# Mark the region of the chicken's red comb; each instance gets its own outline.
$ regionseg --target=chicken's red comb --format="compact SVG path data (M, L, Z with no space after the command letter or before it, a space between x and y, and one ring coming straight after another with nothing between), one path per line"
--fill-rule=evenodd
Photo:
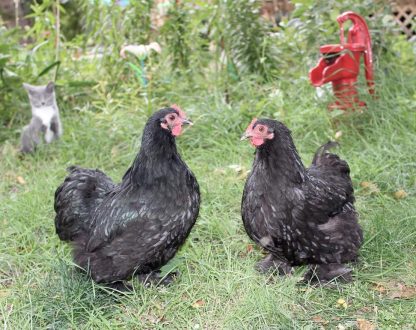
M253 129L254 125L257 121L257 118L253 118L253 119L250 123L246 130L247 131L251 131Z
M178 105L174 104L169 107L172 108L177 111L180 117L182 118L186 118L186 114L185 113Z

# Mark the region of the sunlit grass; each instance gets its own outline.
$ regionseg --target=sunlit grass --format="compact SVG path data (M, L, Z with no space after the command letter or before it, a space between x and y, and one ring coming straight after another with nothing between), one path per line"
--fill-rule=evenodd
M317 328L322 325L332 329L339 325L354 328L357 318L368 319L381 329L415 327L415 299L394 299L374 289L376 284L394 281L416 286L415 266L416 262L416 159L415 155L416 129L415 98L410 91L384 79L379 88L379 99L371 100L363 114L356 113L332 119L325 107L327 100L315 100L314 89L305 81L261 86L245 80L231 88L232 105L225 104L223 94L211 86L207 92L203 81L197 81L191 91L186 82L178 78L176 86L155 88L148 96L153 109L172 103L180 104L196 124L178 139L178 146L184 159L195 173L201 186L202 206L199 219L187 242L171 263L182 274L172 286L165 288L144 288L135 282L135 292L124 297L108 293L75 270L71 260L70 247L60 242L54 231L53 193L65 176L65 168L71 164L102 169L118 182L138 150L141 131L146 119L147 106L141 97L130 98L128 93L121 93L93 105L77 103L77 109L61 100L65 133L61 141L48 146L41 146L35 156L18 157L18 130L11 130L9 139L0 148L0 227L0 321L9 329L38 328L145 328L200 329ZM340 154L349 162L357 196L357 206L365 238L360 261L354 268L355 283L329 288L312 288L296 284L305 269L298 269L293 277L286 278L260 275L252 268L263 253L256 248L252 251L246 247L251 243L243 229L240 216L240 205L244 177L228 166L236 163L249 170L254 151L247 143L239 142L239 137L253 116L278 118L288 125L305 164L309 164L315 149L342 130ZM379 190L371 193L359 185L364 181L374 183ZM393 198L393 192L403 188L409 195L400 201ZM339 297L347 302L347 309L337 305ZM21 176L26 183L18 183L17 176ZM283 94L283 100L276 91L278 87Z

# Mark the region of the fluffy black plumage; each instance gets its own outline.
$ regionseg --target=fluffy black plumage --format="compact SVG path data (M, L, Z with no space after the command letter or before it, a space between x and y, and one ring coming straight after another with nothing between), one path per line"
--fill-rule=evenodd
M73 167L69 168L70 174L55 192L56 231L61 240L71 241L73 245L75 262L89 273L97 283L113 283L115 287L119 287L120 281L127 280L134 274L144 278L154 278L160 268L170 260L185 241L198 216L200 201L199 186L193 174L181 158L177 151L174 137L171 131L160 126L171 113L179 114L175 108L166 108L157 112L148 120L143 133L141 148L132 165L127 171L120 184L115 184L102 171Z
M253 121L246 133L246 137L250 137L257 148L252 170L246 182L242 199L242 217L245 229L250 238L270 253L263 261L259 262L257 266L260 271L276 269L282 274L290 273L293 266L309 264L310 269L305 276L305 280L326 282L338 277L346 281L351 280L351 270L343 264L356 260L359 247L362 243L362 230L357 220L358 216L354 208L354 196L348 163L333 154L326 151L336 143L331 142L319 148L309 169L304 167L293 142L290 131L281 122L265 119ZM255 140L256 125L263 125L263 128L257 128L268 138Z

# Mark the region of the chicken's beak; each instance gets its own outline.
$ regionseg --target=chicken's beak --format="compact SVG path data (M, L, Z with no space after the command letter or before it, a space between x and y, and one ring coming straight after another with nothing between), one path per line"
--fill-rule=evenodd
M246 132L241 136L240 141L241 141L245 140L251 137L249 133L247 132Z
M182 119L182 125L188 125L192 126L193 124L193 122L187 119Z

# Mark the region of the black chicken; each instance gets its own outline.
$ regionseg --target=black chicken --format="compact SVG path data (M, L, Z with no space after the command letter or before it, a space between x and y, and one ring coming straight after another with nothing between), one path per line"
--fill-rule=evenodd
M260 272L277 269L280 274L289 274L294 266L309 264L309 269L303 280L310 282L327 282L337 278L346 281L352 281L351 270L344 264L355 260L363 239L361 228L357 221L358 216L354 208L354 195L348 163L328 151L336 142L329 142L318 149L309 168L305 168L297 152L288 128L280 122L267 119L253 119L242 138L249 138L253 146L257 148L252 170L246 182L242 199L242 217L246 232L252 240L270 253L256 266Z
M200 201L199 186L193 174L181 158L176 149L175 137L181 134L183 124L191 124L177 105L161 110L152 115L146 123L143 134L141 148L132 165L125 174L120 184L115 184L102 171L75 167L68 168L70 173L56 191L54 208L56 212L55 224L57 233L61 240L72 241L75 263L89 272L94 281L119 289L129 288L122 281L128 279L134 274L147 283L160 280L159 269L169 261L185 241L198 216Z

